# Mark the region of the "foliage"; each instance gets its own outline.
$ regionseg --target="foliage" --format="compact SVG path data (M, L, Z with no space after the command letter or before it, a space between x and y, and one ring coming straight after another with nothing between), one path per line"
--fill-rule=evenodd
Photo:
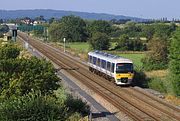
M91 39L89 41L92 48L96 50L108 50L108 49L110 46L109 38L106 34L98 32L97 32L93 34Z
M42 37L44 33L44 31L42 30L33 30L32 32L34 36L38 37Z
M174 95L180 96L180 29L178 29L173 36L173 39L171 40L170 51L170 57L169 55L170 59L169 67L170 71L171 79L170 79L172 83L174 93L176 94Z
M54 22L50 25L49 29L50 39L53 41L58 41L62 39L61 35L60 37L61 29L61 24L59 23Z
M140 26L137 26L135 22L132 22L130 21L125 24L125 28L123 29L124 33L125 34L126 34L130 37L138 37L140 32L141 32L141 30Z
M85 42L87 38L88 34L87 36L86 28L86 24L83 19L82 19L79 17L74 16L70 15L72 16L66 16L62 17L62 18L58 24L56 23L54 23L50 26L49 31L50 34L53 39L56 39L63 40L64 36L69 42Z
M46 95L45 96L40 93L42 92L34 92L34 91L23 96L16 98L11 98L7 100L1 100L0 103L0 120L6 121L8 118L8 121L51 121L70 120L80 120L82 116L83 115L87 115L89 111L89 106L85 105L87 104L78 99L74 99L70 96L68 94L64 93L64 89L60 89L59 91L58 89L58 96L55 92L54 96ZM66 97L67 98L62 98L62 97Z
M0 33L5 33L9 31L9 27L6 25L0 25Z
M155 77L153 78L151 78L148 82L148 87L157 91L165 93L167 92L167 90L164 80L160 79L162 78Z
M52 121L56 120L55 121L63 119L65 120L67 117L66 118L67 109L65 106L58 103L55 98L47 96L42 96L41 93L30 93L26 95L21 97L15 98L10 98L10 99L6 101L7 100L2 101L0 107L0 120L5 121L8 119L8 121L45 121L49 120Z
M112 31L112 27L110 23L108 21L100 20L96 20L94 21L90 24L89 28L88 28L90 33L92 34L97 32L104 33L108 35L110 35L111 31Z
M145 45L141 42L140 38L138 38L130 39L127 35L123 34L125 35L120 36L120 38L117 42L117 46L114 48L117 50L121 50L122 51L126 50L133 51L141 51L146 50L146 45Z
M5 47L0 48L0 59L7 59L16 58L20 53L20 49L18 48L12 44L8 44L4 46Z
M13 96L23 95L28 93L32 91L33 90L37 91L38 90L42 92L42 94L46 94L51 93L58 88L58 84L57 83L59 80L57 76L55 75L53 67L49 62L46 62L46 60L40 60L34 57L31 58L27 60L25 59L15 59L1 60L0 63L1 66L0 67L1 72L0 73L0 83L2 87L1 91L0 92L1 96L8 98L8 97Z
M147 54L144 59L142 59L144 69L147 70L154 70L163 69L167 68L168 59L167 56L168 52L167 47L167 42L164 40L158 38L154 38L152 39L151 39L148 45L149 52Z
M168 25L161 23L160 24L156 23L155 25L154 23L154 29L155 31L154 36L159 38L166 39L170 38L172 32L176 30L176 25L172 23L173 24Z

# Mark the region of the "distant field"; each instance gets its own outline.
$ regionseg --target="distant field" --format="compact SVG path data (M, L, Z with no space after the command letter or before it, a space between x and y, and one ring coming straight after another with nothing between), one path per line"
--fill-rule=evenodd
M132 60L135 66L136 69L136 67L141 68L142 66L142 64L141 59L146 55L142 53L129 53L131 54L125 53L119 53L121 54L116 54L118 55Z
M76 42L72 43L68 43L67 46L73 49L79 50L82 51L88 52L89 48L89 44L85 42L84 43L80 42Z

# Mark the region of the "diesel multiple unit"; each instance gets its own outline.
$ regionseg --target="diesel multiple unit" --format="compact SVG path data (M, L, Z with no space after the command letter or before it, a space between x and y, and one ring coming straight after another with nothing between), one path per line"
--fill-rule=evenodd
M114 80L114 82L118 85L122 85L131 84L134 75L133 66L133 62L131 60L110 54L104 52L98 51L88 52L88 61L89 69L90 71L102 76L110 80Z

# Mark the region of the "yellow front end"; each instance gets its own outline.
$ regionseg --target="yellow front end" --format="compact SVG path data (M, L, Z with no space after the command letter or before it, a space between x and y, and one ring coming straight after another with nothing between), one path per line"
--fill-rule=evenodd
M134 76L134 74L132 73L120 73L115 75L117 76L115 77L116 79L116 83L119 84L131 84L132 80Z

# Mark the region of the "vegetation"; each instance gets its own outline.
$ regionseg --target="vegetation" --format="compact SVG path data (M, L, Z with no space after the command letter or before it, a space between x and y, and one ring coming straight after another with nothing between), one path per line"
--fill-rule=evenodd
M93 34L91 39L90 40L90 44L93 49L98 50L107 50L108 49L110 45L109 38L105 33L103 33L97 32Z
M173 38L171 42L170 49L170 60L169 64L170 74L171 78L170 78L173 89L174 94L178 96L180 96L180 47L179 49L180 43L180 29L178 29L173 36Z
M3 34L9 31L9 27L6 25L0 25L0 38L3 37Z
M92 35L92 34L97 32L104 33L108 35L110 35L112 30L112 26L111 25L108 21L100 20L96 20L94 21L90 24L88 28L90 35Z
M59 79L55 74L55 70L54 70L52 65L44 60L40 60L34 57L28 59L22 58L18 58L20 51L16 46L12 44L8 44L0 48L0 86L1 90L0 91L0 120L5 121L21 121L19 120L28 121L51 121L70 120L75 119L73 120L78 120L82 118L82 116L87 115L89 111L89 107L83 102L79 99L74 99L69 95L65 93L64 89L60 88L60 84L58 83Z
M86 24L83 19L79 18L81 17L69 16L65 16L64 18L63 16L60 22L60 23L55 24L55 23L50 26L49 31L50 34L52 38L53 39L57 41L58 39L62 41L64 37L65 38L70 42L82 42L86 41L87 35L86 28Z
M149 42L148 47L149 51L143 60L142 59L144 69L147 70L151 70L166 69L167 67L168 62L168 58L166 57L168 57L167 42L167 41L157 38L152 38Z

